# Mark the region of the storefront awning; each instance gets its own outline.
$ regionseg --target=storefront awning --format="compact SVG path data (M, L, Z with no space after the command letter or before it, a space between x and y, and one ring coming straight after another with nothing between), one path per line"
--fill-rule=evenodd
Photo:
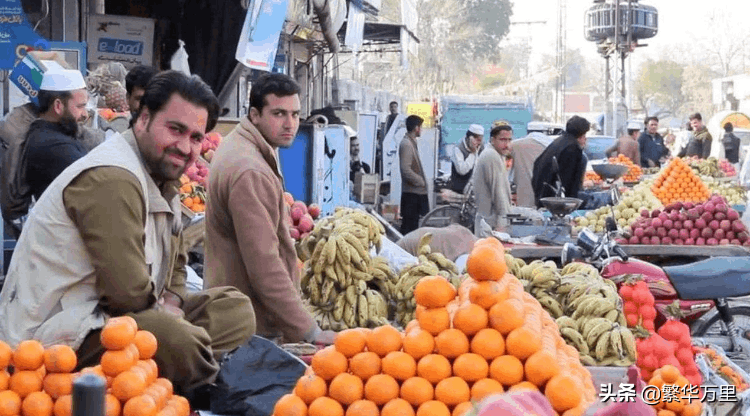
M419 43L419 39L404 26L406 25L387 23L365 22L364 27L364 45L380 45L397 44L401 43L401 33L402 29L406 31L415 42ZM338 37L342 42L346 33L346 23L344 23L338 33Z

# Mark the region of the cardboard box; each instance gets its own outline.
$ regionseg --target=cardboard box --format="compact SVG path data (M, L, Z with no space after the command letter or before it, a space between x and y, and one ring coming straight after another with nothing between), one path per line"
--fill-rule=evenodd
M390 222L394 222L398 218L399 214L399 204L383 204L381 210L381 215L386 221Z
M138 65L151 66L153 61L153 46L155 19L124 16L93 14L89 16L86 41L90 46L88 56L89 63L96 65L113 61L120 62L128 69Z
M361 172L357 172L355 175L354 186L354 192L355 198L359 203L366 204L376 204L379 193L379 187L380 183L379 174L365 174Z
M38 98L37 98L44 74L48 70L54 68L68 68L68 65L54 52L41 52L31 51L16 65L9 76L11 82L17 86L23 93L27 95L34 104L38 104Z

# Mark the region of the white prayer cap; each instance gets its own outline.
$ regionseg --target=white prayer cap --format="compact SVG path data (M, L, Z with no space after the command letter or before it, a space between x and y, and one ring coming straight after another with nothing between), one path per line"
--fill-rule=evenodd
M87 87L81 72L77 70L67 69L50 69L44 73L43 79L39 90L52 91L72 91L80 89L84 89Z
M472 133L476 135L484 135L484 129L481 125L475 124L471 124L468 130Z
M347 125L343 125L345 131L350 138L357 136L357 132L351 127Z

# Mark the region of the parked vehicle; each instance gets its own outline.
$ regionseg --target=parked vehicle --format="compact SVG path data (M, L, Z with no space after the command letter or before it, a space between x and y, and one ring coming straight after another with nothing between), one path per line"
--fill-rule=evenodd
M446 188L446 191L451 194L456 199L450 200L448 204L439 206L427 213L422 219L420 223L420 227L445 227L455 223L459 224L467 228L473 232L476 213L476 204L473 190L473 186L470 181L463 195L455 193Z
M665 310L676 301L684 316L681 320L691 327L691 336L704 338L707 342L721 346L727 353L750 355L750 341L747 336L750 325L750 306L730 304L730 300L750 295L750 275L746 272L750 267L750 260L746 257L719 257L679 266L659 267L644 261L629 258L622 248L613 240L617 226L612 218L607 218L607 231L601 238L586 228L580 232L575 244L567 243L563 246L562 261L563 265L579 259L598 267L603 278L611 279L620 285L624 274L640 274L649 286L656 302L657 316L656 323L657 327L666 320Z
M587 143L584 152L590 161L599 160L607 158L605 151L614 144L617 139L613 136L595 135L591 135L587 137Z

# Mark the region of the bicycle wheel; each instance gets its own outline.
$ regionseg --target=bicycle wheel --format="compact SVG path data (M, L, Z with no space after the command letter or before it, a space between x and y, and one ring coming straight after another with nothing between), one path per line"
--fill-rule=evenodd
M449 205L446 206L438 207L427 213L420 222L420 227L434 227L439 228L447 226L454 223L461 223L461 210L457 207Z

